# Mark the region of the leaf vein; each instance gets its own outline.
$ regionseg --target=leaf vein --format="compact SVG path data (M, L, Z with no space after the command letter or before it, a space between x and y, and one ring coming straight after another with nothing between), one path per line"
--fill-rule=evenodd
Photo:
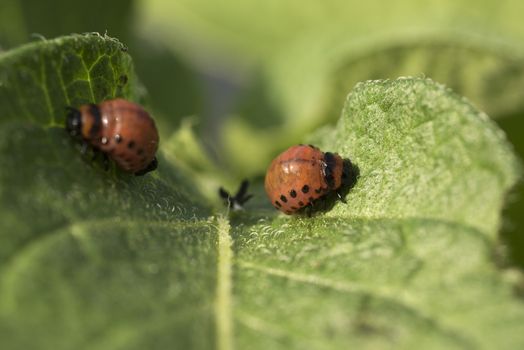
M222 216L218 218L218 248L217 279L215 309L215 318L218 350L228 350L233 349L233 345L232 341L233 337L232 306L232 260L233 256L232 245L232 240L230 234L230 225L226 217Z
M416 317L429 324L436 330L448 336L459 344L464 347L473 349L477 348L473 339L465 336L462 332L447 326L443 326L439 320L433 315L424 312L413 296L405 291L400 292L390 289L375 287L372 288L354 283L336 281L312 274L293 272L261 265L241 260L236 264L242 268L257 271L269 275L287 279L294 282L310 284L319 288L324 288L344 293L368 295L383 300L388 301L409 311Z

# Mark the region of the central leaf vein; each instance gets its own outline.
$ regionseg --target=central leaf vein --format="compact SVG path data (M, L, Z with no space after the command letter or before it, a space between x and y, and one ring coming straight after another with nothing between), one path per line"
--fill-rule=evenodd
M218 255L217 278L215 309L215 317L217 340L217 346L218 350L228 350L233 349L232 339L233 337L232 306L232 259L233 255L232 248L232 240L230 234L230 225L226 217L222 216L218 218Z

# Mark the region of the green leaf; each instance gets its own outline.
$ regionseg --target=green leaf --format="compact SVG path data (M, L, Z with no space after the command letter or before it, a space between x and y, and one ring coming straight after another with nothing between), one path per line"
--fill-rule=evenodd
M316 118L338 118L338 103L342 103L341 96L357 82L372 79L422 74L447 85L471 99L492 116L499 116L524 109L518 90L522 90L524 53L522 43L524 28L518 14L524 10L521 1L512 0L496 5L489 1L478 2L470 0L449 1L427 4L412 0L403 0L392 3L331 0L306 6L299 1L276 2L261 4L256 1L222 1L220 5L208 0L170 2L161 0L140 3L140 20L144 22L142 30L181 53L212 67L221 62L238 72L239 62L248 66L261 65L270 91L282 100L281 112L288 118L303 121L304 114L319 114ZM294 98L305 102L299 104L287 99ZM331 84L332 79L343 87ZM308 99L304 101L304 89Z
M521 274L498 270L492 259L503 198L518 176L519 167L503 135L486 116L442 86L421 78L360 83L348 99L339 126L312 136L324 147L352 159L361 173L356 185L347 195L348 204L337 203L331 211L308 218L279 217L269 204L232 216L230 222L223 216L213 217L194 187L214 170L194 138L189 124L161 144L159 171L139 178L113 169L106 173L97 163L83 158L62 127L64 107L119 96L136 100L136 83L130 58L117 40L95 35L76 35L29 45L0 56L0 278L0 349L47 349L286 348L494 348L520 348L524 343L524 306L512 291ZM183 165L196 160L198 176L185 178ZM175 157L182 148L192 156ZM125 85L120 77L123 73L130 78Z
M503 213L504 221L501 230L501 236L506 240L511 259L511 262L522 268L524 265L524 235L521 233L524 226L524 218L521 213L524 212L524 179L521 178L515 189L508 197L506 206ZM524 141L521 136L524 129L524 114L498 120L498 123L506 133L520 159L524 159Z
M412 0L402 0L386 4L379 0L359 1L331 0L304 5L300 0L260 2L256 0L228 0L218 3L208 0L180 0L176 2L164 0L153 0L139 3L140 8L139 15L144 24L139 30L150 33L160 41L167 41L175 48L210 64L219 56L232 61L229 65L250 64L264 60L286 49L288 45L308 37L315 39L320 35L344 32L349 39L387 37L394 32L412 36L428 30L451 33L475 33L488 36L495 34L515 42L524 37L524 30L519 15L522 11L522 3L517 0L511 0L495 4L491 1L451 0L428 4ZM310 45L311 50L315 50L315 45Z
M467 98L493 118L501 118L524 111L522 92L524 88L524 26L519 15L524 9L521 1L512 0L496 5L489 1L441 1L429 4L414 0L403 0L385 4L381 1L350 1L332 0L306 5L299 1L280 1L266 2L229 0L218 4L208 0L170 2L162 0L140 2L139 20L144 22L140 30L189 58L203 69L212 70L226 66L228 78L247 70L253 78L244 89L249 91L224 128L223 151L233 172L245 177L263 174L266 165L282 148L301 141L304 135L327 123L336 121L347 92L358 82L373 79L395 78L399 76L424 76L445 84ZM240 143L251 150L259 150L260 156L251 158L238 147Z
M200 115L205 105L203 95L203 88L196 71L166 48L149 42L148 38L136 38L130 45L130 52L133 57L137 73L148 92L148 101L151 105L155 113L163 115L158 126L162 136L170 137L178 127L183 127L183 120L190 116Z
M356 186L347 194L347 204L338 202L332 210L313 218L263 218L251 226L242 218L233 230L235 261L234 313L238 348L398 348L402 349L481 348L517 349L524 345L524 307L514 291L514 283L522 283L521 273L498 270L493 260L501 210L506 192L516 181L520 168L504 136L492 121L450 90L429 80L408 78L396 80L359 83L349 96L337 127L313 137L324 149L338 152L358 166L360 174Z
M0 75L0 123L15 120L23 120L44 126L63 125L66 106L76 106L87 103L94 103L118 96L124 96L130 99L138 99L132 63L125 46L116 40L93 33L94 34L72 36L32 43L16 50L9 51L0 57L1 70Z
M228 176L223 169L219 168L211 158L204 145L203 140L199 140L196 133L196 118L186 118L182 122L178 130L173 133L168 139L164 141L162 149L167 160L176 166L182 177L190 178L193 186L207 202L212 203L216 206L222 206L222 201L218 194L218 188L224 186L233 188L238 185L234 177Z
M213 330L208 303L195 309L194 304L213 293L214 270L203 271L215 261L214 243L217 232L208 220L210 212L196 192L179 178L173 182L177 169L161 156L159 170L153 175L137 177L112 169L107 173L97 162L81 156L75 144L64 131L65 106L98 101L119 96L129 99L137 98L132 62L123 45L114 39L97 35L74 35L27 45L0 56L0 208L0 347L12 349L25 348L41 349L100 348L150 348L153 341L159 346L174 341L184 344L209 344L214 340L200 336ZM136 326L149 319L151 332L136 333ZM159 340L150 334L161 332L169 329L169 337ZM34 328L30 338L26 331Z
M328 214L333 216L366 217L405 217L410 216L438 218L461 223L495 235L500 224L500 215L506 191L515 183L520 168L504 135L486 115L479 112L466 101L443 86L429 80L408 78L391 81L379 81L358 84L348 98L342 118L331 137L325 139L325 149L333 149L348 157L361 168L361 184L354 188L351 201L345 206L339 206Z
M162 113L167 117L160 119L162 136L169 136L179 124L182 118L197 113L200 109L202 102L200 89L195 72L169 51L159 45L152 44L148 38L137 36L134 21L135 0L116 0L109 3L104 0L92 0L85 2L77 2L65 0L49 0L45 2L37 0L5 0L0 2L0 51L25 43L30 40L39 40L69 33L95 32L108 34L125 42L133 56L135 67L149 93L147 101L156 114ZM47 15L52 8L53 16ZM173 102L173 96L178 97Z
M31 38L41 37L50 38L69 33L95 32L106 33L124 40L128 39L128 28L131 24L131 16L134 0L115 0L110 3L100 0L92 0L88 2L73 2L65 0L51 0L44 2L36 0L5 0L0 3L0 46L8 48L25 43Z
M466 96L496 120L515 114L521 114L524 109L522 93L524 86L524 50L499 44L493 40L473 38L467 35L460 38L435 35L423 38L386 38L362 45L360 41L341 38L339 42L316 40L315 49L311 48L311 38L297 43L267 64L253 87L247 94L239 110L226 124L224 134L231 135L224 139L225 152L230 155L232 165L236 170L245 161L236 149L237 144L250 140L250 147L263 149L260 163L251 162L249 170L252 175L263 170L263 164L285 145L299 142L303 135L327 123L334 123L340 117L339 105L343 103L347 93L356 83L370 79L394 78L400 76L425 76L445 84L461 95ZM275 141L264 147L269 135ZM272 121L261 125L260 120Z
M439 220L410 218L404 219L381 219L364 218L349 220L344 219L304 220L279 220L236 230L234 234L236 259L235 280L235 322L238 348L303 348L438 349L447 348L462 349L519 348L524 344L523 329L524 310L521 300L516 299L512 290L512 276L503 274L496 270L489 258L492 249L481 232L464 226Z

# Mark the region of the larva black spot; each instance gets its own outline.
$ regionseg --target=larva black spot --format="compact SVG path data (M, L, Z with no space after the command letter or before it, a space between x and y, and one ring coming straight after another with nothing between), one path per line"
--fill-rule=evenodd
M292 206L291 208L292 210L296 210L299 208Z
M301 190L302 192L306 194L307 193L309 192L309 187L308 185L304 185Z
M302 201L298 201L300 202L298 203L300 207L304 206L304 203Z
M294 189L290 191L290 195L292 198L296 198L297 194L295 190Z
M134 141L130 141L127 146L129 149L130 149L134 148L135 144L135 143Z
M279 207L281 207L281 203L279 201L275 201L275 205Z
M283 195L281 195L280 198L282 202L286 203L287 202L287 198Z
M114 137L116 143L118 144L122 142L122 138L120 134L116 134Z
M319 189L315 189L315 193L320 194L322 192L322 188L317 188Z

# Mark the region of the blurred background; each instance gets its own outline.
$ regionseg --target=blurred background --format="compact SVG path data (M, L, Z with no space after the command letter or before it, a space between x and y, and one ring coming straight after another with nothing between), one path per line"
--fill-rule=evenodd
M188 147L188 152L179 152L183 163L197 173L213 171L234 183L243 178L261 179L268 163L274 155L287 146L304 141L311 132L335 123L341 111L346 95L357 82L369 79L392 78L408 75L425 76L447 85L492 117L506 133L520 158L524 158L524 21L524 2L503 0L381 1L327 0L320 2L262 0L155 0L71 1L3 0L0 4L0 52L28 42L74 33L97 32L117 38L127 45L146 93L145 102L159 118L162 139L174 149ZM524 268L524 187L521 183L508 197L501 237L506 242L511 263Z

